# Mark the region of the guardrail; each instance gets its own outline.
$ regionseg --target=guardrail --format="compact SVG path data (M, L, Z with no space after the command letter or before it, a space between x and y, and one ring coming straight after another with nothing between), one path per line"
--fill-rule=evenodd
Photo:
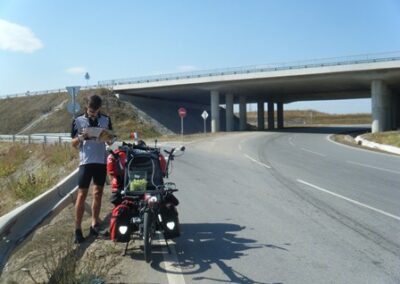
M78 170L77 168L76 170L49 190L27 203L0 217L0 276L5 263L9 256L16 247L23 241L40 225L50 221L55 216L63 209L70 204L73 204L77 188Z
M45 135L35 134L33 135L0 135L0 141L7 142L17 142L28 143L28 144L32 143L36 143L53 144L57 143L61 144L65 142L69 142L71 141L71 137L67 136L57 135Z
M0 96L0 100L3 99L7 99L11 98L22 97L33 96L50 94L61 93L65 93L67 92L66 88L59 88L61 89L57 89L38 91L29 91L22 93L17 93L4 95ZM97 85L92 85L88 86L81 86L81 90L88 90L93 89L97 89L100 87Z
M229 68L198 71L193 72L177 73L140 77L119 79L99 81L97 86L104 87L111 87L116 85L131 84L148 83L164 81L189 79L207 77L226 75L246 74L255 73L277 71L296 69L303 69L321 67L371 63L379 62L396 61L400 60L400 52L392 52L390 53L370 54L353 56L329 58L324 59L310 60L282 63L275 63L263 65L256 65L250 66Z

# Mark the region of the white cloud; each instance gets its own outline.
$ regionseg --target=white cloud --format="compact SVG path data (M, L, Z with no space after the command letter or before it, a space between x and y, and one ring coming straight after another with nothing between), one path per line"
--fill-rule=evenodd
M42 43L33 33L29 28L13 23L0 19L0 50L7 50L16 52L31 53L43 47Z
M199 68L195 66L191 65L180 65L179 67L178 65L178 70L184 72L188 72L192 71L199 70Z
M65 70L65 71L70 74L77 75L83 75L87 72L85 67L72 67Z

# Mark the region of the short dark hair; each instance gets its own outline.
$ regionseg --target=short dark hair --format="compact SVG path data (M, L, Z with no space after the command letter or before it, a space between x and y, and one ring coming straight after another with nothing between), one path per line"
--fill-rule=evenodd
M88 100L87 106L92 109L94 110L98 110L102 105L102 100L100 96L96 95L91 95Z

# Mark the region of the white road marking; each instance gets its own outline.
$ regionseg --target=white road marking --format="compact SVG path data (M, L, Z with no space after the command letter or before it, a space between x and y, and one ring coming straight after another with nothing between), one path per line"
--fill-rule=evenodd
M258 161L251 157L246 154L245 155L244 153L245 157L258 164L269 169L271 169L271 167Z
M162 252L164 260L164 267L168 281L169 284L184 284L186 283L184 278L183 275L181 267L180 267L175 248L175 244L170 240L168 240L168 242L171 253L169 253L165 243L165 241L162 235L163 234L158 234L158 239L153 241L156 243L162 246Z
M400 217L389 213L384 211L365 204L349 198L341 195L322 188L320 187L307 182L300 179L297 179L298 182L313 188L317 190L321 191L334 196L340 198L349 202L357 205L371 210L384 215L400 221Z
M240 143L238 147L240 151L242 151L242 147Z
M290 136L288 140L289 142L292 146L295 146L294 142L292 141L293 137L292 135L291 138Z
M400 172L398 171L393 170L389 169L382 168L369 165L356 162L350 161L345 161L348 163L364 167L369 168L375 169L377 170L384 171L396 174L399 174L400 176Z
M323 154L313 151L303 148L301 148L301 150L312 153L313 154L324 157L327 157L325 156L327 155Z

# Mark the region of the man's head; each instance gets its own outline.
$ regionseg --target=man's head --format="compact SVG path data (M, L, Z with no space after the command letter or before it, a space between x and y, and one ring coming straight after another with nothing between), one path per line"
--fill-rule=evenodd
M95 117L97 116L99 111L102 104L102 99L97 95L93 95L89 97L87 104L87 114L91 117Z

